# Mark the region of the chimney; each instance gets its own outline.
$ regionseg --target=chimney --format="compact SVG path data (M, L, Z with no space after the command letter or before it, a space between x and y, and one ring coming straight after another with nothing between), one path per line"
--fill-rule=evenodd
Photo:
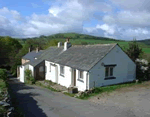
M29 52L31 52L31 48L29 46Z
M39 52L39 48L37 46L36 51L37 54Z
M32 50L32 45L30 45L29 50L30 53Z
M64 51L65 51L72 46L70 42L69 43L69 38L67 38L65 43L64 44Z
M68 38L67 37L66 42L69 42L70 39Z
M58 42L58 48L62 46L62 42Z

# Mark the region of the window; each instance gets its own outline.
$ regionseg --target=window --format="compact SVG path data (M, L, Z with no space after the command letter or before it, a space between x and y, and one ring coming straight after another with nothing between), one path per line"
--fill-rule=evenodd
M64 76L64 66L60 66L60 75Z
M106 67L105 70L105 77L112 77L113 75L113 67Z
M39 71L39 72L43 72L44 70L43 66L40 66Z
M82 79L83 79L83 71L79 71L79 78Z
M47 73L47 66L45 66L45 73Z
M49 70L51 73L51 65L50 63Z

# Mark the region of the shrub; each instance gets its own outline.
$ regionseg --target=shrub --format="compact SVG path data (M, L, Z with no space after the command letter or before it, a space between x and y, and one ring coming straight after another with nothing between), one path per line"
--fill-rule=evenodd
M86 42L81 42L81 45L88 45L88 43Z
M141 56L144 52L143 53L142 48L140 48L137 42L135 41L137 40L133 40L133 42L130 42L129 45L128 50L127 48L126 53L135 63L135 60Z
M31 83L34 84L35 84L36 81L34 77L32 75L30 78Z
M27 69L26 71L25 69L25 78L26 80L30 80L30 78L32 75L32 74L31 70Z
M0 69L0 79L5 80L7 79L7 70L5 69Z
M96 87L96 89L95 87L92 91L92 93L97 93L101 92L101 89Z
M148 61L144 59L136 59L135 63L136 61L136 76L139 81L140 82L150 80L149 77L149 73L150 69Z
M35 84L36 80L35 79L32 75L32 71L28 69L26 70L25 71L25 82L28 84Z

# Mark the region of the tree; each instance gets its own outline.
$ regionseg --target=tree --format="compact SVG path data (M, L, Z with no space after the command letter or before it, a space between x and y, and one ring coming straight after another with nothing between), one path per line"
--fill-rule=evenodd
M133 41L129 43L129 46L127 50L125 51L130 58L135 62L135 61L138 57L139 59L140 57L144 52L143 53L142 48L140 48L136 41L136 39L133 40Z
M46 49L51 46L57 46L58 42L57 40L51 40L45 45L44 49Z

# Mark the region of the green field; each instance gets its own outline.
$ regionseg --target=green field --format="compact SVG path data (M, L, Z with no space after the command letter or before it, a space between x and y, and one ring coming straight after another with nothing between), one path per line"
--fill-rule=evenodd
M87 44L105 44L114 43L118 43L120 46L121 47L123 48L121 49L128 48L128 43L130 42L126 41L112 41L102 40L88 39L70 39L70 41L72 44L73 45L79 45L83 43L83 42L87 42ZM145 53L150 53L150 46L140 42L138 42L140 47L142 48ZM57 39L58 38L54 39L62 42L65 42L65 39L59 39L61 38Z
M25 41L29 39L37 39L39 40L43 39L48 41L53 40L62 41L60 42L65 42L66 40L66 38L70 38L70 43L71 41L72 45L78 45L93 44L105 44L114 43L118 43L122 49L128 48L128 45L129 41L121 40L122 39L118 40L114 39L105 37L98 37L89 35L74 33L59 33L57 34L52 35L48 36L45 36L43 35L39 37L29 38L23 39L19 39L19 41L23 46L25 42ZM150 45L147 44L149 44L148 42L150 41L144 40L139 40L138 42L140 47L141 47L146 54L150 54Z

